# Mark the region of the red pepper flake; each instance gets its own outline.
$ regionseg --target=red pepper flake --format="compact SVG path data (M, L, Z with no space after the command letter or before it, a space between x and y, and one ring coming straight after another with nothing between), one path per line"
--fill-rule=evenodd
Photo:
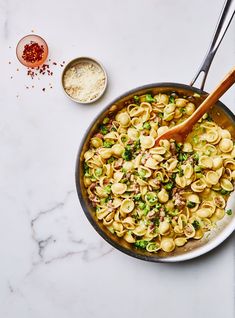
M45 92L45 88L44 88L41 90Z
M62 67L65 65L61 64L59 65Z
M30 43L25 45L24 48L23 52L22 57L26 62L34 63L39 61L42 59L44 51L44 49L43 45L39 45L38 43L31 41Z
M9 77L12 79L13 79L13 76Z
M11 64L11 61L9 61L8 64Z
M53 62L53 65L57 65L57 63L55 62Z
M63 61L63 64L65 64L65 61Z
M18 67L16 70L17 71L19 71Z

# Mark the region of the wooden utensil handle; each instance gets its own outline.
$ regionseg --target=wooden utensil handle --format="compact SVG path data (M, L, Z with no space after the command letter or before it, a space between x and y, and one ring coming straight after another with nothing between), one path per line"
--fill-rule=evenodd
M187 119L187 122L190 126L195 124L219 99L235 82L235 67L233 67L230 71L220 83L214 90L202 103L196 110L193 114L192 116Z

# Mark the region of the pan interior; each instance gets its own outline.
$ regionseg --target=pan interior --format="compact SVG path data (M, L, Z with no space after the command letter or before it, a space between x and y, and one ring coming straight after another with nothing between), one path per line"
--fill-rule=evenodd
M149 261L161 262L184 260L192 258L207 252L226 238L230 233L227 234L227 228L232 225L234 230L235 224L235 217L226 215L222 220L217 223L217 227L207 235L207 232L202 240L190 240L185 246L176 248L172 253L166 253L162 251L156 253L150 253L136 248L131 244L127 243L125 240L114 235L99 221L95 218L95 210L90 203L83 182L83 161L84 153L88 150L90 139L97 130L104 118L114 114L127 105L132 98L136 95L141 95L149 93L155 95L159 93L164 93L168 94L174 92L181 97L185 96L186 98L196 93L200 95L193 100L197 108L206 97L208 93L187 85L171 83L162 83L160 84L151 84L132 90L121 96L108 105L95 119L86 132L82 141L78 155L76 167L76 183L78 195L83 209L88 219L92 225L103 238L116 248L129 255L138 258ZM212 118L221 128L228 129L235 141L235 118L232 112L221 102L217 102L209 113ZM235 203L234 195L231 195L227 204L227 208L232 208ZM212 248L204 249L202 247L208 244L213 241ZM220 242L216 243L217 238Z

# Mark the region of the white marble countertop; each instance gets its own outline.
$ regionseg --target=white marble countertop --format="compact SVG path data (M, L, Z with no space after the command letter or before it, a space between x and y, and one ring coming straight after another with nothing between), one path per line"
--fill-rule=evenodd
M1 83L0 106L1 110L0 125L0 193L1 210L0 233L0 318L42 318L47 317L68 318L105 318L158 316L164 318L195 317L233 318L235 313L234 305L235 291L235 269L234 234L221 246L207 255L188 262L176 264L159 264L147 263L127 256L115 250L96 233L87 220L80 206L75 189L74 173L76 153L84 132L93 118L107 103L126 90L148 83L166 81L189 83L197 69L210 41L224 0L128 0L124 1L106 0L74 0L60 1L0 0L0 53ZM99 59L106 67L109 77L109 87L103 99L91 106L77 105L66 98L60 87L61 67L54 67L54 76L31 80L26 74L26 69L18 63L14 54L17 41L32 30L45 38L49 45L51 59L58 62L67 61L78 56L90 56ZM206 86L209 91L234 64L235 52L235 21L233 21L213 62ZM221 100L235 111L235 92L232 88Z

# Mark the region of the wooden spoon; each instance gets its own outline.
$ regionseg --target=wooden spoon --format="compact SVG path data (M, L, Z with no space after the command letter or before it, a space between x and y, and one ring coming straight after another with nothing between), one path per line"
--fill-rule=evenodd
M155 146L159 145L159 141L163 139L173 139L179 142L183 142L187 136L191 131L193 127L204 114L215 104L218 100L235 82L235 66L230 71L220 83L207 97L191 116L186 120L182 123L170 129L166 132L157 137L155 141Z

